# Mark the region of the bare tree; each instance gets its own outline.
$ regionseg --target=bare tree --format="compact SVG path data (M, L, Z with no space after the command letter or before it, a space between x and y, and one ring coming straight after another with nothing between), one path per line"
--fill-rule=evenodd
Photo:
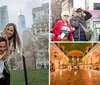
M37 45L38 49L39 49L43 48L48 49L48 43L49 45L48 41L49 43L49 37L46 35L42 36L39 36L38 40L36 41L38 46Z
M48 59L49 54L48 53L49 44L49 40L48 36L44 35L45 36L39 36L38 40L36 41L37 43L37 47L39 50L44 49L45 52L46 50L45 54L45 58Z
M52 24L51 28L54 27L54 25L57 21L61 19L61 15L62 7L62 1L64 0L51 0L51 12ZM51 29L51 30L52 30L53 29Z

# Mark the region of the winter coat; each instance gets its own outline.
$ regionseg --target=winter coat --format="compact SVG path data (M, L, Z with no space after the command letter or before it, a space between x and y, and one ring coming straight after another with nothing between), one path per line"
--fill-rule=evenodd
M81 23L86 29L87 27L86 21L92 17L92 16L89 12L85 11L83 12L87 15L83 16L85 15L81 15L81 17L77 16L72 18L70 21L70 22L73 28L74 26L75 30L73 34L74 40L77 41L87 41L86 37L85 32L80 24Z
M54 37L53 36L53 41L58 41L59 39L58 40L58 35L60 35L62 27L64 23L64 21L63 20L59 20L58 23L57 21L53 29ZM73 39L73 34L72 34L74 30L73 31L72 27L68 21L66 21L67 26L70 28L69 40L72 41Z

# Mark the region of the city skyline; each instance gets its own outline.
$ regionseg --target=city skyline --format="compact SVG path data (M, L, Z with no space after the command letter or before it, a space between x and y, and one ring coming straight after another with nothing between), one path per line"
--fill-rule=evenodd
M40 6L45 3L48 3L48 0L40 0L36 1L30 0L20 0L22 1L17 0L11 1L13 0L3 0L2 2L1 0L0 7L7 5L6 6L8 7L8 10L9 22L13 22L14 23L18 26L18 17L20 14L20 10L21 12L21 14L25 16L26 22L26 28L29 27L29 28L32 27L33 20L31 19L33 19L32 16L32 8L35 8Z
M9 21L8 17L8 13L7 6L3 6L1 7L0 8L0 30L3 30L8 23Z

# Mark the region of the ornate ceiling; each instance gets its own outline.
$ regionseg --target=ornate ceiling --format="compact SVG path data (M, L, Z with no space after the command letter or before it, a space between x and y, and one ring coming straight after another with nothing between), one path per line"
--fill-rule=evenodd
M78 50L84 52L86 51L87 47L91 47L92 45L92 43L59 43L58 45L60 49L62 47L64 51L64 52L68 52L74 50Z

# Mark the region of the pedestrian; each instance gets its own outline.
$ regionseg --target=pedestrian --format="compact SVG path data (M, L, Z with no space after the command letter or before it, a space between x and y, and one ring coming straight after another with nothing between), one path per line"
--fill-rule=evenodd
M65 11L61 13L62 20L57 21L54 26L53 31L54 34L53 41L73 41L73 34L72 34L74 30L73 29L69 22L69 13L66 11Z
M73 11L73 16L70 20L70 22L73 28L74 26L75 30L73 34L74 40L75 41L87 41L91 39L92 35L90 30L87 26L86 21L89 20L92 16L90 12L86 10L81 9L83 8L77 8L79 9L74 8ZM87 32L88 32L88 33L87 34ZM89 34L90 34L90 35L89 36Z
M42 62L42 69L44 69L44 64Z
M46 66L47 70L49 67L49 65L47 63Z
M72 64L72 68L73 70L73 66Z
M77 65L78 69L80 69L79 65L78 67Z

